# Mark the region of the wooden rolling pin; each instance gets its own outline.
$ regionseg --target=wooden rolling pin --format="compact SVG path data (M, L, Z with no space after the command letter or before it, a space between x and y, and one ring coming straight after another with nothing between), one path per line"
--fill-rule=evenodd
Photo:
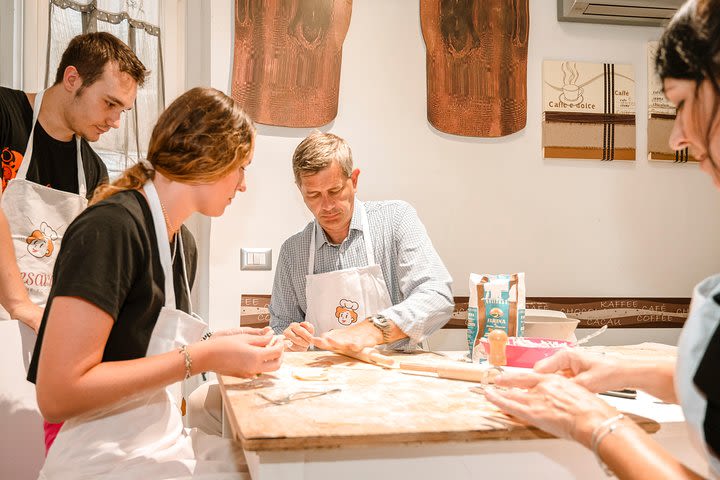
M367 347L358 352L335 352L343 355L386 368L396 368L401 370L427 372L436 374L440 378L459 380L483 383L493 383L493 379L499 372L492 368L481 367L477 365L459 364L448 364L432 365L408 362L398 362L392 357L381 354L377 349L371 347Z
M460 380L484 383L493 383L494 376L499 372L492 368L484 368L477 365L473 365L457 364L459 365L448 364L434 365L400 362L399 365L399 370L417 371L434 373L440 378Z
M334 352L357 359L362 361L368 363L388 368L397 368L397 362L391 357L381 354L377 349L370 347L366 347L358 352L338 351Z

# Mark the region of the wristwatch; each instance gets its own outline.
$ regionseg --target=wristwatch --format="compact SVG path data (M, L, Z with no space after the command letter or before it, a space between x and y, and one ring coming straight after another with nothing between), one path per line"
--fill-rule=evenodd
M392 329L392 325L389 319L380 314L374 314L366 319L373 324L377 328L381 331L383 339L383 343L390 343L390 336Z

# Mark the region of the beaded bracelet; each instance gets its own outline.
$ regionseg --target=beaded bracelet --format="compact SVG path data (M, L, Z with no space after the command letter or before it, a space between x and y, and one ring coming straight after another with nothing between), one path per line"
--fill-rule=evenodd
M179 349L179 353L184 354L185 370L185 380L189 379L192 375L191 376L192 359L188 350L187 349L187 345L182 345Z
M607 419L594 428L591 438L591 450L595 456L599 465L607 476L613 476L614 474L602 460L598 452L599 446L604 438L609 434L613 433L618 427L622 425L620 422L625 418L624 414L619 414Z

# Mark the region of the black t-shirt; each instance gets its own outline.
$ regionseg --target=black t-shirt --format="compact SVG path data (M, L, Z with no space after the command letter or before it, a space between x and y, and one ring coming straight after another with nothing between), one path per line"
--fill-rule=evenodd
M27 180L55 189L72 193L78 193L77 168L77 150L75 138L67 142L57 140L51 137L38 121L34 134L33 153L27 176ZM21 91L0 87L0 156L2 160L2 190L4 190L8 181L15 177L24 157L32 126L33 111L25 93ZM87 187L87 198L90 199L95 189L100 183L107 182L108 174L104 164L85 139L81 139L81 152Z
M151 211L143 195L134 189L115 194L82 212L68 228L53 273L53 283L39 332L27 379L34 383L48 314L54 298L58 296L79 297L97 306L109 314L115 320L103 353L103 361L118 361L144 357L158 316L165 301L164 279ZM189 302L182 275L181 254L177 253L173 262L175 292L177 307L189 313ZM189 286L194 283L197 257L196 245L190 231L181 227ZM63 321L60 317L53 321Z

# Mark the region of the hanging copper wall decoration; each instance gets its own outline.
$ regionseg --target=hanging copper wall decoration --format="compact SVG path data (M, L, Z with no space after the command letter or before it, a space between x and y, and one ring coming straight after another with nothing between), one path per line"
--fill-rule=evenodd
M649 42L648 47L648 126L647 130L648 138L648 160L670 161L678 163L697 162L697 159L691 156L687 148L677 151L672 150L669 145L669 139L676 115L676 109L666 98L663 92L662 84L655 71L655 58L658 42Z
M499 137L514 133L524 128L526 123L527 54L529 23L528 0L420 0L421 27L426 46L427 92L428 121L439 130L456 135L482 137Z
M543 66L543 149L545 158L564 158L610 160L635 160L635 121L634 74L632 65L588 63L568 61L544 61Z
M352 0L235 0L235 33L232 95L256 122L271 125L293 127L316 127L330 123L337 114L342 47L350 22Z

